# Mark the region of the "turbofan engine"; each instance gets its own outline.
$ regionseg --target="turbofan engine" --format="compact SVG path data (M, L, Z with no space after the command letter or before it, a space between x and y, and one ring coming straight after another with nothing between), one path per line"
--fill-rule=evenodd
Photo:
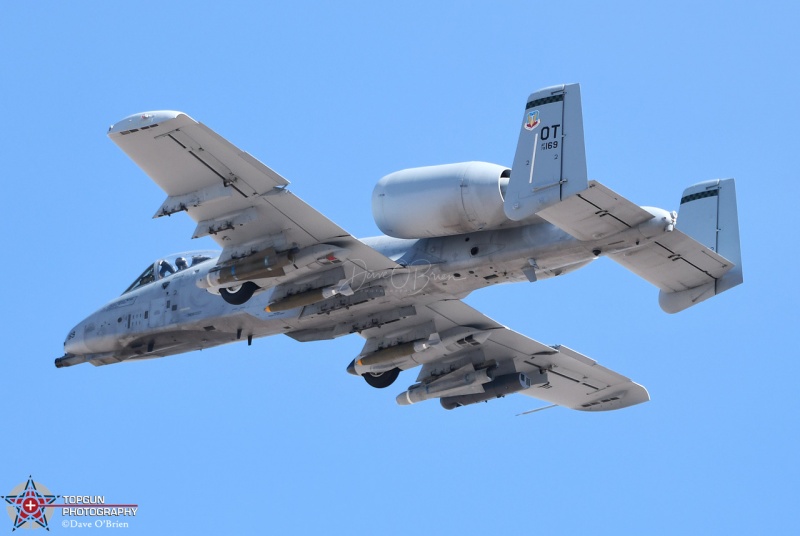
M510 177L510 169L499 165L483 162L459 163L408 169L389 174L378 181L372 196L372 208L374 220L384 234L398 238L420 238L453 235L495 228L508 221L503 209L504 193Z

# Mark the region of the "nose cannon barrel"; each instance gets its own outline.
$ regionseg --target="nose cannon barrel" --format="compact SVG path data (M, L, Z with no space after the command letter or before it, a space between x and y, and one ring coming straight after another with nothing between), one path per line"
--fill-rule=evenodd
M65 354L64 356L55 359L55 364L56 368L63 368L87 362L87 356L81 355Z

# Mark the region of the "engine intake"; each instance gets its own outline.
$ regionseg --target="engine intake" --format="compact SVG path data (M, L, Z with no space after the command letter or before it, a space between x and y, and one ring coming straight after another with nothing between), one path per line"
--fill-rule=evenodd
M378 181L372 196L372 208L374 220L384 234L398 238L421 238L454 235L495 228L508 221L503 208L504 194L510 175L510 170L504 166L483 162L459 163L408 169L389 174Z

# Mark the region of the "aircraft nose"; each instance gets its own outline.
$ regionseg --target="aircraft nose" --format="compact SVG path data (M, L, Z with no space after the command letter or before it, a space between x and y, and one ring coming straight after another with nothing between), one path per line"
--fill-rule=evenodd
M85 331L83 323L79 324L69 332L64 342L64 348L65 354L80 355L90 353L85 343Z

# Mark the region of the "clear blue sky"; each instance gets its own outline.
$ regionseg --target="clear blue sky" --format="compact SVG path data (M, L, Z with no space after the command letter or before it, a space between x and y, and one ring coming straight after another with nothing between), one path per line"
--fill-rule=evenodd
M0 449L0 496L31 475L57 493L105 495L107 500L141 505L125 534L223 533L240 534L797 534L798 461L797 241L798 11L791 2L393 2L293 2L291 7L198 1L182 2L7 3L0 18L4 231L7 238L2 273L0 387L5 403L5 431ZM522 395L446 413L434 402L399 408L393 398L416 378L410 371L384 392L344 373L363 343L357 336L305 345L281 336L142 363L54 369L69 328L123 290L155 257L214 244L189 240L195 224L186 216L150 220L165 195L104 136L108 125L132 113L155 109L182 109L283 174L298 195L358 237L377 234L369 206L372 187L383 174L408 167L473 160L511 164L526 97L535 89L565 82L581 82L589 175L640 204L676 209L684 186L716 177L737 177L745 285L675 316L660 312L655 288L606 259L562 279L488 289L466 300L493 318L538 340L569 345L648 387L652 402L617 412L586 414L559 408L524 417L513 416L539 404ZM11 521L1 517L0 531L11 530ZM57 514L52 532L64 532Z

